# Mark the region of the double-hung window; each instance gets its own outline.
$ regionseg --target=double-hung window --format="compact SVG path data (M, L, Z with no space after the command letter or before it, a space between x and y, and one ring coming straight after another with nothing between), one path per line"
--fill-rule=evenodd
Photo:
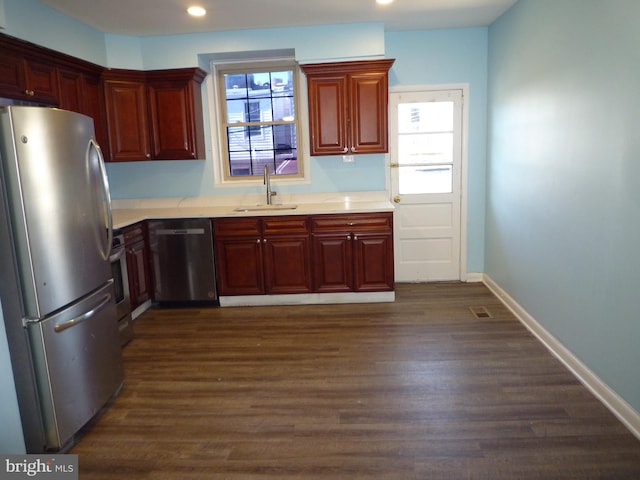
M218 125L221 158L219 168L223 182L248 180L252 177L262 177L266 167L272 175L283 178L304 178L303 163L298 155L299 137L297 99L298 92L297 79L297 64L293 61L274 61L216 65L216 75L218 106Z

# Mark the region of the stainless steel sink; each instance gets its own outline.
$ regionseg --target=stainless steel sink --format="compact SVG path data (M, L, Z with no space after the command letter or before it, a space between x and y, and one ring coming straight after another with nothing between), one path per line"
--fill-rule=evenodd
M233 210L236 212L243 212L266 211L292 210L297 209L298 205L284 204L274 204L270 205L266 204L261 205L247 206L242 207L238 207Z

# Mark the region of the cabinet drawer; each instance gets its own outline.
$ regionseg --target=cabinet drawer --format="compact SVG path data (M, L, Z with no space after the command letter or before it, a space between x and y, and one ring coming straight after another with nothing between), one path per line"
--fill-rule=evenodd
M263 223L263 234L277 234L308 233L309 229L308 222L308 217L304 216L284 216L280 217L263 217L262 221Z
M140 223L127 227L123 229L123 234L125 241L125 245L130 245L136 242L144 240L144 226Z
M260 222L258 217L247 217L245 218L226 218L216 219L213 221L214 229L214 236L231 236L260 235Z
M348 232L361 231L388 231L392 230L392 213L387 213L360 214L340 215L320 215L312 218L312 232L350 231Z

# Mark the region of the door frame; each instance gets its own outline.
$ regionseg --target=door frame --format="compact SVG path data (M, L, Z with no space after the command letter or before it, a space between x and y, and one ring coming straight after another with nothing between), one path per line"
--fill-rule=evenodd
M446 84L406 85L389 87L389 95L394 93L415 92L440 91L445 90L462 90L462 129L461 146L460 197L460 280L464 282L470 281L467 269L467 196L468 174L468 148L469 114L469 83L452 83ZM391 173L391 163L390 152L385 155L385 183L389 201L393 202L392 196ZM390 102L388 107L391 108Z

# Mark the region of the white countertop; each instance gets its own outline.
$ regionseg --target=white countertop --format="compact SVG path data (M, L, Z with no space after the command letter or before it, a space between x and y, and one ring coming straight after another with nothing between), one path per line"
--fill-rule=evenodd
M114 228L122 228L140 221L151 219L186 218L196 218L203 217L210 218L278 215L300 215L381 212L393 211L394 207L387 197L386 192L370 192L334 193L284 195L274 199L274 205L296 205L296 209L286 209L235 211L236 208L254 207L264 203L263 195L203 197L113 200L113 216Z

